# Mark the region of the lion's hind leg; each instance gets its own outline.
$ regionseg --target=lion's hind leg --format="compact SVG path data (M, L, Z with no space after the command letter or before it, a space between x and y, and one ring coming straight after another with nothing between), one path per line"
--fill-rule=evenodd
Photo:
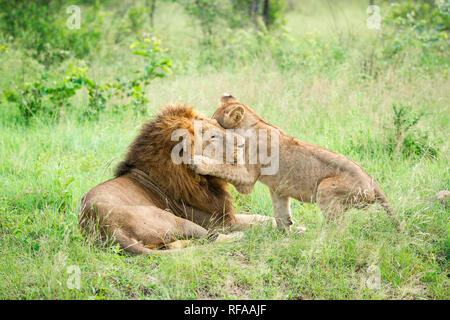
M113 235L123 250L133 253L142 253L146 254L172 252L178 251L188 245L190 239L206 237L209 234L207 230L191 221L176 216L170 212L166 211L154 206L139 206L121 206L110 209L112 215L116 217L120 215L121 219L113 219L112 225L116 227L108 233Z
M117 229L114 234L116 241L124 251L134 254L160 254L173 253L182 251L182 249L176 248L166 250L162 250L154 249L152 248L157 248L157 246L148 246L150 245L145 246L142 241L140 241L134 238L129 237L123 230Z
M243 236L237 233L233 234L225 235L218 233L214 229L208 230L197 224L184 218L177 216L170 212L151 206L137 206L133 207L129 207L133 212L135 219L139 220L139 224L135 226L133 233L136 237L130 237L132 242L135 239L140 239L141 241L134 241L129 249L141 251L142 247L139 244L143 245L145 253L154 253L147 250L152 250L160 252L174 252L182 250L191 244L191 240L196 239L207 239L213 242L233 241L238 239ZM166 249L164 250L153 250L155 249ZM124 241L129 240L125 238Z

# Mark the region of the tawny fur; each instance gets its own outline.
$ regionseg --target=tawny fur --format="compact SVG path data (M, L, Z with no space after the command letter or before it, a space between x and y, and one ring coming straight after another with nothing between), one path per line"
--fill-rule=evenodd
M399 228L400 223L386 197L374 179L367 174L360 166L342 155L318 146L298 140L288 136L279 128L265 121L250 108L229 95L224 95L221 99L221 106L215 111L213 118L222 126L227 129L255 130L258 136L260 129L270 132L275 131L279 138L279 170L273 175L261 175L262 163L248 164L249 155L248 138L246 144L246 166L212 165L206 162L197 164L194 168L199 173L212 175L220 177L234 184L240 193L250 193L256 181L260 181L269 187L278 227L282 229L289 229L292 222L290 207L290 197L303 202L317 202L328 220L337 219L343 211L353 207L361 207L378 201L393 218ZM269 147L268 154L272 152Z
M214 120L204 118L195 112L191 107L183 105L167 106L154 120L143 125L140 133L130 146L124 161L117 166L115 178L102 183L92 189L83 197L79 221L81 227L91 231L94 226L104 238L114 237L124 250L135 253L173 252L169 250L159 251L153 249L169 245L179 239L207 237L209 230L220 227L233 227L241 229L260 219L254 215L235 215L226 181L216 177L197 174L186 164L176 164L172 162L171 151L178 141L171 141L172 132L177 129L186 129L192 134L191 143L193 144L194 120L201 120L204 127L225 132ZM167 201L138 181L131 173L132 169L138 169L146 173L165 195L182 204L185 210L177 215L166 210ZM195 150L192 144L191 150Z
M177 129L185 129L189 131L193 140L194 129L193 120L209 121L189 107L185 106L169 106L158 115L155 120L144 124L140 133L130 146L124 162L118 165L115 173L117 177L128 173L131 168L139 168L151 176L154 181L158 181L161 188L165 194L169 194L176 201L183 201L187 204L203 211L221 215L224 221L233 221L234 212L231 200L231 196L228 191L228 184L223 180L215 177L196 174L187 164L175 164L171 158L171 151L179 141L171 141L171 133Z

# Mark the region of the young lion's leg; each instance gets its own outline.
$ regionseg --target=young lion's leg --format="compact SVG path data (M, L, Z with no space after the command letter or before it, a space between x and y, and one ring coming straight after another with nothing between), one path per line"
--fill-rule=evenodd
M194 163L190 164L190 166L196 173L204 175L209 175L221 178L234 185L238 185L249 186L254 185L257 179L257 172L249 172L245 166L240 165L236 165L224 164L218 163L211 159L206 157L197 155L194 160Z
M290 198L288 197L282 196L271 190L270 193L273 205L274 210L274 214L276 221L278 229L290 231L290 227L293 223L292 221L292 217L290 209Z

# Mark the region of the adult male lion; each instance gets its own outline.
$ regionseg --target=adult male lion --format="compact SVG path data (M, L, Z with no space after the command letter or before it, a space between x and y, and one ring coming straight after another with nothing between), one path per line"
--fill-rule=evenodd
M288 136L279 128L266 122L251 109L238 101L230 95L223 95L221 99L221 105L215 112L212 118L218 121L221 126L228 129L241 129L240 133L245 135L247 147L251 143L250 139L255 136L259 155L267 147L267 154L279 151L279 168L274 174L266 175L261 174L263 169L267 168L268 163L261 162L259 157L255 163L248 162L252 155L252 148L246 147L246 153L245 166L216 165L204 158L198 156L196 163L193 167L198 173L213 175L225 179L236 186L237 190L242 193L250 193L257 179L269 187L274 209L274 213L279 229L289 229L292 223L290 209L290 197L303 202L317 202L322 212L326 215L327 219L334 219L338 213L342 212L351 207L362 207L368 204L378 201L383 207L394 219L399 227L400 223L386 197L374 179L367 174L360 166L342 155L318 146L298 140ZM272 144L266 141L266 137L274 137L273 133L278 140L275 150Z
M220 227L231 227L241 229L258 222L265 221L271 218L255 215L244 215L234 214L231 197L227 189L227 183L220 178L196 174L187 163L174 163L173 153L184 156L188 153L189 158L194 154L196 137L201 133L193 130L207 131L212 134L209 139L202 139L201 144L202 150L216 143L222 143L218 138L224 136L225 130L218 125L216 121L202 117L190 107L183 105L167 106L154 120L143 125L140 133L130 146L125 160L116 169L115 178L102 183L93 188L83 197L79 221L81 227L89 230L92 226L97 227L103 237L114 237L124 250L134 253L170 252L174 250L157 251L153 249L167 246L179 239L207 237L209 230ZM188 137L181 142L173 140L174 134L179 131L187 133ZM201 121L201 128L194 127L194 121ZM232 150L236 156L238 146ZM231 138L239 139L238 135ZM223 159L227 160L224 152Z

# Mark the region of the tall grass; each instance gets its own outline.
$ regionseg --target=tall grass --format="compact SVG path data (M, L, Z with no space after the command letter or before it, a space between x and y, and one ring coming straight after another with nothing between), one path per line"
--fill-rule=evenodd
M378 46L384 46L379 35L364 30L365 7L358 2L340 2L329 7L329 1L310 1L288 13L286 30L274 37L245 30L228 42L222 38L221 45L205 47L200 44L201 33L176 4L162 4L155 18L155 35L162 39L175 66L173 75L152 81L147 90L146 114L137 113L125 102L120 110L113 106L124 101L111 101L96 121L80 120L79 116L88 106L88 94L82 90L71 98L71 107L57 121L38 116L27 124L22 121L15 105L5 100L1 102L0 151L0 297L16 299L178 299L215 298L324 299L449 299L449 210L445 205L431 199L439 190L450 189L448 145L450 88L448 80L448 66L439 50L426 57L409 56L406 50L400 63L389 62ZM399 233L381 208L374 206L364 210L351 209L341 224L326 224L316 205L292 201L294 223L308 228L304 234L284 235L271 228L256 228L246 231L243 240L226 244L198 244L197 249L170 256L128 256L113 246L99 246L86 239L77 228L77 215L81 198L91 187L112 177L114 166L119 162L142 123L167 103L180 102L191 104L206 115L212 115L223 92L230 92L270 122L282 127L289 135L340 152L358 163L379 182L403 223L406 231ZM105 38L99 51L83 62L75 58L66 61L88 65L90 77L101 83L113 81L116 77L131 78L134 70L143 66L143 61L128 50L128 43ZM63 75L67 69L63 62L46 68L12 44L0 54L0 87L11 89L38 78L45 71ZM406 105L424 116L410 129L417 134L427 133L428 139L417 143L439 150L436 157L425 154L394 154L386 147L394 125L393 105ZM268 188L258 183L252 195L241 195L233 190L236 210L273 216ZM68 268L73 264L81 269L80 289L70 289ZM374 62L378 72L369 73L364 69L365 51L376 51ZM381 271L381 286L374 288L367 284L374 266ZM105 19L113 15L110 7L104 6Z

